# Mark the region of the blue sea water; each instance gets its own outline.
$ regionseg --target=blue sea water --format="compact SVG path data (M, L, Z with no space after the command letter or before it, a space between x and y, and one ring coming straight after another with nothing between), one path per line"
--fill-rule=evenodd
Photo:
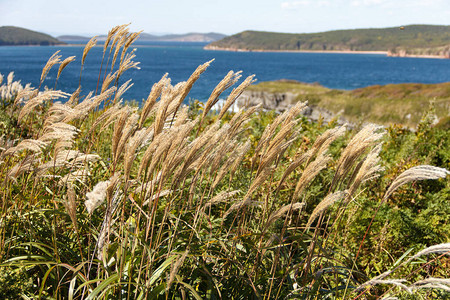
M214 58L215 60L194 86L187 99L205 100L218 82L231 70L237 71L242 70L243 78L254 73L259 82L283 79L288 79L311 83L318 83L326 87L347 90L373 85L383 85L393 83L437 83L450 81L450 60L442 59L408 58L388 57L384 55L372 54L310 53L232 52L203 50L204 43L163 43L159 42L134 45L137 49L135 61L140 62L140 70L129 70L121 79L121 83L131 78L134 86L124 94L124 99L140 101L146 98L152 86L167 72L173 84L187 80L197 66ZM46 47L34 46L2 46L0 50L0 73L6 76L9 72L14 71L16 80L20 80L23 84L30 83L36 88L39 84L41 71L48 59L55 51L60 50L63 59L74 54L77 58L62 72L57 88L70 93L74 91L78 86L83 46L50 46ZM82 75L82 87L85 94L96 88L102 54L102 47L94 47L87 56ZM57 69L56 65L43 84L54 88Z

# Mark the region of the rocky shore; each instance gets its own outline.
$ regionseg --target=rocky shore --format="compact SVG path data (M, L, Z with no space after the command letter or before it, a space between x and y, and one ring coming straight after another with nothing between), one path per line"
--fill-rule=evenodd
M402 57L423 58L427 58L446 59L450 59L450 48L445 50L444 50L431 54L425 54L411 53L405 50L393 51L389 51L387 52L387 56L396 57Z
M271 93L264 91L255 91L247 90L242 93L236 102L238 108L246 106L255 106L262 103L262 108L268 110L274 110L280 112L287 110L295 104L298 95L290 92L278 93ZM321 120L326 123L327 123L335 119L339 125L347 124L351 126L350 122L338 114L336 114L326 109L313 105L308 105L308 108L304 110L302 114L308 119L315 122Z
M279 50L245 49L236 48L220 47L211 45L207 45L202 49L206 50L217 51L246 52L279 52L302 53L332 53L355 54L374 54L385 55L391 57L400 57L423 58L448 59L450 59L450 50L445 51L441 51L437 53L433 54L429 54L411 53L405 50L393 51L367 51L345 50Z
M207 45L203 47L204 50L219 51L243 52L276 52L287 53L285 52L292 53L333 53L356 54L375 54L386 55L389 53L386 51L367 51L345 50L274 50L252 49L248 49L221 47L211 45Z

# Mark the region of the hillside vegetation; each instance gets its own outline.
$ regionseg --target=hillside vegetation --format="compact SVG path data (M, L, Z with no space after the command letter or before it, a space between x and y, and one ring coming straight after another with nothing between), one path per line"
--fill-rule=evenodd
M27 29L11 26L2 26L0 29L0 46L5 45L52 45L65 44L49 35L38 32L32 31Z
M340 30L317 33L305 34L298 34L252 31L246 31L233 35L207 45L206 49L212 49L257 50L291 51L308 50L369 51L389 51L394 54L404 51L421 52L417 49L427 49L428 53L443 53L447 54L450 50L450 26L420 25L411 25L400 28L398 27L378 29L368 29Z
M234 113L227 110L239 96L254 80L254 75L241 80L241 73L230 71L214 89L206 103L193 102L188 106L181 105L192 87L213 61L206 62L197 67L186 81L174 83L165 75L153 85L141 108L124 102L123 98L132 81L123 81L123 73L138 66L131 45L138 35L130 35L126 24L112 29L103 47L104 57L99 59L99 90L90 92L80 88L71 94L41 86L49 71L59 71L53 86L58 87L57 77L74 58L54 54L44 66L39 87L21 86L11 73L0 81L0 299L268 299L449 299L450 291L448 260L450 253L450 171L450 137L448 131L432 127L427 110L414 133L397 125L387 128L371 124L350 130L344 126L310 122L301 115L307 104L300 102L281 114L251 106ZM222 93L231 86L235 87L220 110L212 110ZM84 48L80 70L96 41L92 40ZM83 75L81 71L72 79L78 83Z
M362 88L349 91L331 89L315 84L310 84L292 81L272 81L259 83L249 87L247 91L258 91L279 94L291 93L295 95L295 101L308 101L309 104L318 106L339 114L348 120L357 123L364 121L385 125L400 124L413 128L419 123L424 111L428 109L431 103L435 108L436 117L443 120L450 115L450 82L437 84L422 84L414 83L379 85Z

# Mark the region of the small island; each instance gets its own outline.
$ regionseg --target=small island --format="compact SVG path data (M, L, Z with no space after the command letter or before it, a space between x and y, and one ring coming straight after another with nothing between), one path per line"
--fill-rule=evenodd
M359 53L364 52L375 53L385 53L389 56L402 56L444 58L450 58L450 26L424 25L409 25L409 26L375 29L338 30L318 33L302 34L253 31L246 31L230 36L209 44L204 49L209 50L248 51L287 51L320 52L342 52Z
M42 33L18 27L10 26L2 26L0 29L0 46L8 46L31 45L39 45L43 46L54 45L61 45L65 43L49 35Z

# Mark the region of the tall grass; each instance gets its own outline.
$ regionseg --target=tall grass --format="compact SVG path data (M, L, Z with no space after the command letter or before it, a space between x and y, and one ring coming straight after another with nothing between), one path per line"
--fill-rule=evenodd
M134 52L127 50L140 33L129 33L127 25L111 29L104 45L97 90L82 96L80 89L71 95L60 91L22 86L13 82L12 74L1 88L4 112L12 122L11 130L3 130L1 154L0 277L3 297L78 299L114 298L121 299L174 299L199 298L250 299L345 297L352 298L388 295L402 292L420 294L431 289L436 296L449 289L446 266L437 267L433 278L423 275L424 268L432 262L442 263L449 252L448 244L432 246L410 257L410 250L394 264L383 266L385 273L365 273L358 258L339 236L344 234L342 225L355 209L364 210L359 204L360 194L369 195L382 206L403 185L416 180L445 178L450 173L445 169L426 165L408 169L392 182L384 196L374 192L385 187L385 182L376 179L384 172L380 156L385 129L369 124L353 135L343 127L322 130L309 140L300 113L307 105L301 102L284 113L272 118L258 107L249 107L234 114L227 111L239 94L255 80L251 75L232 91L221 111L210 113L222 93L240 80L240 72L229 72L213 91L207 103L184 107L183 103L196 80L209 67L211 61L199 66L185 82L175 84L165 75L151 89L140 109L124 104L122 97L131 82L121 83L120 76L129 69L138 67ZM62 60L56 53L45 66L41 83L52 67L59 64L58 77L73 56ZM418 276L403 279L388 278L409 270L413 261ZM370 290L371 285L394 285L396 289ZM86 56L95 43L93 39L84 49L81 70ZM364 192L369 181L374 194ZM365 236L357 242L364 248ZM369 224L365 235L371 235ZM422 258L431 254L428 261Z

